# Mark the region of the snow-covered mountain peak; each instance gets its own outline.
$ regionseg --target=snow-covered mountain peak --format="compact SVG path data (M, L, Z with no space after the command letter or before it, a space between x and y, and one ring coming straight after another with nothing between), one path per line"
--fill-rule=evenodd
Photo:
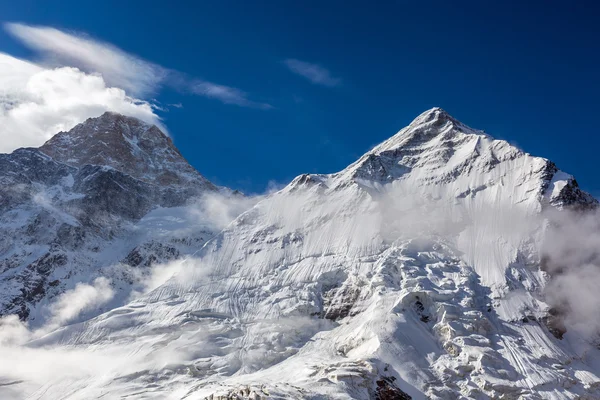
M506 141L495 139L482 131L474 129L459 121L437 106L424 112L393 136L375 147L341 172L330 175L315 175L298 178L293 185L317 180L328 187L344 186L353 182L366 187L376 188L387 183L404 186L413 191L433 191L448 198L474 197L478 192L480 197L487 193L491 196L490 201L499 201L492 193L499 191L501 200L507 204L526 203L536 209L548 203L560 206L567 205L592 205L597 203L592 197L581 191L573 177L558 170L554 163L544 158L532 156ZM496 188L491 191L481 192L486 188Z
M483 132L471 128L457 120L440 108L433 108L419 115L414 121L387 140L377 146L367 153L354 164L350 166L348 170L365 169L371 169L375 160L385 163L391 161L401 168L390 174L389 178L396 178L412 169L428 170L430 174L449 172L459 166L471 165L478 162L482 162L491 165L497 161L512 159L524 155L522 151L504 141L495 140ZM465 171L458 171L459 175Z
M107 112L96 118L90 118L67 132L60 132L43 145L39 150L58 161L72 166L95 165L111 167L140 180L150 183L170 186L188 184L192 182L214 188L214 186L199 174L183 157L174 145L171 139L156 126L148 124L138 119L111 112Z
M456 123L460 123L454 118L448 112L440 107L434 107L427 110L422 113L413 120L410 125L414 126L423 124L438 120L445 121L451 121Z
M456 134L480 136L485 137L486 135L481 131L474 130L463 124L439 107L435 107L424 112L415 118L409 125L402 129L395 135L374 148L370 153L378 153L402 147L413 146L418 143L422 144L433 140L441 135L443 140L443 138L447 139Z

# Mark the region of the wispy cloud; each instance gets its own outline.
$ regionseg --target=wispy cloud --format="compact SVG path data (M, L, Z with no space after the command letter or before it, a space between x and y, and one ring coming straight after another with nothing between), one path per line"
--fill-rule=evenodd
M248 97L247 93L239 89L232 87L216 84L210 82L197 80L193 84L190 90L195 94L210 98L218 99L220 101L225 104L231 104L246 107L262 109L269 109L273 108L270 104L251 101Z
M41 64L47 67L60 67L65 66L76 67L85 72L101 74L107 85L124 89L128 94L143 98L155 93L163 86L168 86L178 90L217 100L225 104L262 109L272 108L270 105L249 100L249 95L241 89L194 78L180 72L148 61L124 51L111 44L93 39L85 34L66 32L50 27L33 26L17 23L7 23L4 28L15 37L42 55Z
M316 84L331 87L339 86L341 83L341 79L333 76L329 70L319 65L295 59L287 59L283 62L289 69L290 71L307 79L314 84Z
M20 40L29 47L41 53L43 57L42 64L51 67L69 66L78 68L85 71L101 73L108 85L119 87L136 96L143 96L155 92L163 82L169 73L167 69L125 52L110 44L92 39L82 34L67 33L54 28L33 26L16 23L8 23L4 25L8 32Z
M162 87L167 86L182 93L191 94L233 105L264 110L272 108L269 104L253 101L247 93L240 89L195 78L132 55L110 44L95 40L83 34L66 32L50 27L40 27L8 22L4 28L24 44L38 52L40 58L33 62L16 58L0 52L0 152L8 152L20 147L41 145L57 132L67 130L90 117L96 117L108 110L135 117L156 125L165 130L156 111L164 110L153 97ZM172 107L182 107L179 102Z

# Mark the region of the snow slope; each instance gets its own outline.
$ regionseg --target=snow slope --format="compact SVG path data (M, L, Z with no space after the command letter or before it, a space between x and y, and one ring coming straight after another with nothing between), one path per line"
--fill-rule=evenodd
M194 254L170 265L177 272L170 279L131 302L86 321L64 327L15 348L2 348L12 367L2 369L4 397L18 395L30 399L87 399L91 398L190 399L265 398L350 399L600 399L599 350L567 332L560 340L548 326L549 308L542 292L550 277L540 269L540 248L547 226L544 209L594 208L597 201L578 189L576 181L550 163L462 124L437 107L418 116L411 124L339 173L327 175L303 175L241 215ZM30 355L37 360L59 359L64 373L48 373L43 366L24 365L23 358Z

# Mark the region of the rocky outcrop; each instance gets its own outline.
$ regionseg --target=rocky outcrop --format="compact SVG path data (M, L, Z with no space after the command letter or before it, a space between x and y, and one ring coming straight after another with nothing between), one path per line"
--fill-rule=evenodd
M179 187L189 185L215 190L215 186L199 174L182 156L169 137L154 125L150 125L137 119L110 112L108 112L97 118L91 118L75 127L68 132L60 132L38 149L59 162L76 167L91 165L110 167L134 178L154 185Z

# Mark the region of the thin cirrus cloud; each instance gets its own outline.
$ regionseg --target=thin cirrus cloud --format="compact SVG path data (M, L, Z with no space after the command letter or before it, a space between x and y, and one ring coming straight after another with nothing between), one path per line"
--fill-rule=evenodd
M72 34L54 28L32 26L9 22L3 26L9 33L39 54L39 61L22 60L0 52L0 152L8 152L20 147L41 145L55 133L69 129L88 118L98 116L108 110L135 117L158 126L166 132L165 128L156 112L162 108L151 98L163 87L167 86L180 92L200 96L226 104L258 109L271 109L271 105L251 100L246 92L240 89L195 78L134 56L110 44L94 40L82 34Z
M283 62L290 71L307 79L314 84L330 87L340 86L341 82L341 79L333 76L329 70L317 64L307 62L295 59L287 59Z
M248 94L237 88L220 85L204 81L197 80L191 85L190 90L195 94L209 98L213 98L217 99L225 104L231 104L246 107L262 109L270 109L274 107L267 103L260 103L248 100Z

